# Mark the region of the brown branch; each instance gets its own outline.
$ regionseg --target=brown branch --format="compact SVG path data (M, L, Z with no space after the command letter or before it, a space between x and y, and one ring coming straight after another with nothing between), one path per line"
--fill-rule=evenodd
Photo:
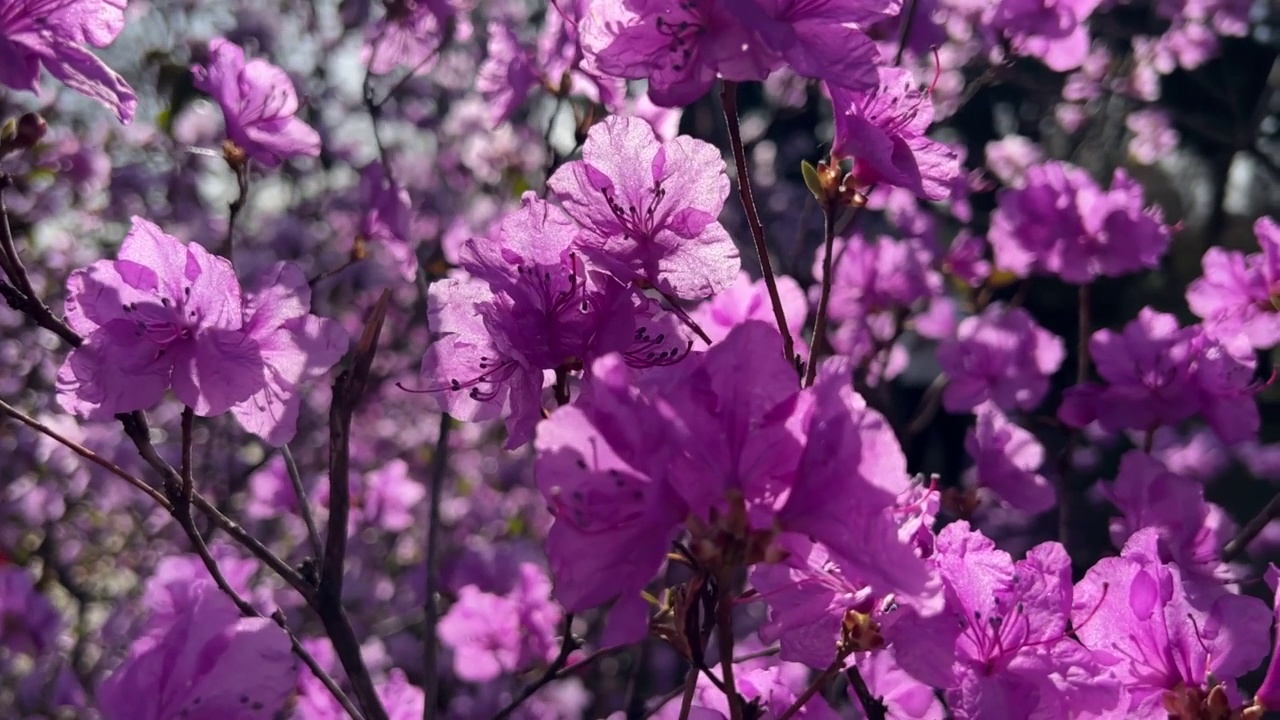
M329 480L330 494L330 516L319 582L313 604L344 668L360 706L369 720L387 720L388 716L377 694L367 667L362 659L360 644L342 605L342 590L350 512L350 434L352 418L366 387L390 300L390 291L384 290L375 307L356 348L351 368L341 373L334 386L330 414Z
M282 456L299 504L300 513L306 526L313 555L317 561L321 561L323 550L319 534L300 474L298 467L287 444L281 446Z
M730 720L743 720L743 709L741 699L737 690L733 668L733 647L735 642L732 614L733 609L731 573L725 572L717 583L718 597L716 608L716 623L718 647L721 663L721 673L724 685L723 690L727 698Z
M1276 494L1260 512L1247 522L1243 528L1224 546L1221 556L1223 562L1230 562L1237 558L1271 521L1280 516L1280 494Z
M104 458L93 451L61 435L46 425L23 413L0 399L0 412L59 443L77 454L120 478L146 494L167 511L172 507L164 494L114 463Z
M238 191L237 197L229 203L229 215L227 229L224 244L224 254L228 261L233 262L234 250L234 234L237 220L247 201L249 190L249 162L246 158L238 162L227 161L235 173Z
M810 699L824 688L833 679L838 675L845 662L847 654L841 652L833 661L806 689L793 703L788 709L778 716L777 720L789 720L793 717L807 704Z
M883 700L873 695L856 665L852 665L846 670L846 675L859 701L867 720L888 720L888 709Z
M439 532L442 491L448 466L449 441L452 424L448 414L441 414L437 440L432 461L432 471L427 523L426 554L426 589L424 607L426 626L424 634L425 701L424 708L424 720L428 720L435 715L439 694L439 679L437 649L438 645L437 628L438 617L436 600L439 582Z
M518 696L493 716L492 720L504 720L541 689L559 677L560 672L567 667L569 657L580 645L579 641L573 636L572 630L573 614L568 612L563 619L564 632L559 653L544 673L534 682L526 686ZM582 664L578 663L575 667Z
M795 366L794 340L789 331L783 306L781 301L763 228L753 196L747 162L741 136L737 103L737 83L723 79L720 96L737 170L739 196L748 220L758 258L774 312L776 322L783 339L785 356L790 365Z
M813 341L810 350L803 386L810 387L815 383L817 368L817 355L822 349L825 342L831 290L834 283L832 258L835 235L836 214L833 208L824 203L824 240L823 277L815 322Z

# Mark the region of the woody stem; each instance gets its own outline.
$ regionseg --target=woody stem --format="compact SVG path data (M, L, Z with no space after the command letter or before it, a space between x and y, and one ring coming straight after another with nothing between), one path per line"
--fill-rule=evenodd
M777 325L783 339L785 356L789 364L795 365L794 341L789 331L767 246L763 228L753 196L748 168L741 136L737 104L737 84L731 81L722 81L720 97L737 169L739 196L747 217L764 280L769 294Z

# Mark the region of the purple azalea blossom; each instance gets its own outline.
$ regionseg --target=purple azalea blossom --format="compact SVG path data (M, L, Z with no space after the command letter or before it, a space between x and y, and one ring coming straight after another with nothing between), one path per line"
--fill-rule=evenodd
M1270 648L1269 632L1272 612L1257 598L1232 594L1216 582L1185 577L1180 567L1161 561L1158 530L1149 527L1131 535L1120 557L1101 559L1076 586L1071 618L1077 638L1097 656L1109 658L1107 676L1119 680L1124 690L1120 708L1126 718L1167 718L1169 697L1188 690L1205 690L1210 674L1218 681L1230 682L1255 668L1266 656Z
M975 462L974 474L978 485L990 489L1004 502L1017 509L1030 514L1045 512L1056 504L1057 498L1053 485L1039 472L1045 460L1045 448L1032 433L1014 423L991 402L985 402L975 408L976 424L965 437L965 448Z
M1235 529L1221 508L1205 501L1203 484L1171 472L1157 460L1138 450L1131 450L1123 456L1115 482L1104 493L1122 514L1110 523L1111 540L1116 547L1123 547L1127 540L1142 528L1154 528L1158 533L1161 559L1176 563L1187 572L1210 577L1223 577L1228 569L1219 559L1220 550L1231 538Z
M550 584L542 571L532 564L526 563L520 566L520 580L511 595L503 596L482 592L475 585L463 586L455 603L438 624L441 642L453 651L455 672L461 680L475 683L486 682L533 664L547 662L554 658L558 648L555 639L555 629L560 617L559 609L549 601Z
M227 138L253 159L268 167L275 167L283 160L298 156L319 156L321 142L316 130L297 117L299 102L292 81L284 70L262 59L246 60L244 49L223 38L216 38L209 42L207 63L192 68L196 88L212 96L222 110L225 122Z
M790 552L783 562L757 564L750 573L750 582L769 607L768 620L759 630L761 641L769 644L780 643L782 660L800 662L817 669L826 669L835 657L845 615L851 611L869 615L879 604L865 585L846 576L825 547L798 534L787 534L778 539L778 544Z
M779 717L797 701L807 685L807 673L801 665L784 662L765 667L743 667L741 663L735 670L735 683L739 694L747 702L756 702L761 709L761 717ZM702 675L698 680L690 712L687 717L691 720L727 720L731 715L725 693ZM799 720L837 720L842 716L819 694L807 701L793 716ZM681 699L675 698L660 708L654 716L658 720L678 720L681 716Z
M732 329L750 320L775 322L772 304L764 279L753 281L748 273L740 271L735 282L703 303L690 314L713 342L723 340ZM794 339L799 340L806 323L808 312L808 303L803 291L793 278L783 275L776 278L778 293L787 319L788 329Z
M1218 247L1210 247L1202 257L1203 276L1192 283L1187 291L1187 300L1193 312L1203 319L1206 332L1213 337L1232 344L1261 349L1268 349L1280 343L1280 313L1277 309L1280 292L1280 228L1273 218L1265 217L1255 222L1254 229L1262 253L1250 255Z
M126 0L0 0L0 85L38 93L40 70L42 66L71 89L100 102L115 112L120 122L129 123L133 118L137 103L135 94L124 79L83 46L103 48L111 44L124 28Z
M926 134L935 116L930 94L919 90L910 72L899 68L880 66L878 85L868 90L852 90L827 83L835 112L835 136L831 152L832 158L854 158L854 175L863 187L881 183L904 188L927 200L943 200L950 196L953 183L960 173L958 154L948 146L928 138Z
M1033 410L1048 392L1048 380L1065 359L1065 347L1061 339L1038 325L1029 313L1021 308L1007 308L999 303L992 303L979 315L967 317L960 322L955 337L942 340L937 351L938 360L949 381L943 395L944 406L951 412L969 411L988 400L1004 411Z
M361 170L360 193L364 212L360 224L359 236L362 240L375 242L375 247L384 248L399 277L406 282L413 282L417 276L418 262L411 239L412 211L410 198L406 189L389 177L381 162L375 161Z
M1120 698L1118 683L1104 674L1105 661L1067 635L1068 614L1072 607L1071 562L1059 543L1044 543L1031 549L1024 560L1016 561L963 520L945 527L938 536L934 559L947 589L947 610L933 618L918 618L909 609L885 631L899 665L921 682L945 690L949 708L958 720L998 717L1066 717L1071 713L1100 713L1114 709Z
M1171 235L1158 208L1144 208L1142 188L1117 168L1110 189L1105 191L1082 169L1057 161L1029 167L1022 186L1000 190L988 237L993 249L997 267L1024 278L1036 272L1056 275L1069 283L1086 284L1099 276L1115 277L1156 267L1169 246Z
M1136 319L1127 324L1120 334L1106 329L1094 333L1089 342L1090 354L1098 373L1105 382L1105 386L1075 386L1069 390L1059 414L1069 425L1084 426L1096 419L1107 432L1114 433L1124 429L1151 431L1161 426L1178 423L1195 413L1197 404L1191 376L1192 330L1180 327L1174 316L1143 307ZM1106 407L1106 412L1097 412L1098 407Z
M605 0L587 0L581 35L589 72L629 79L648 79L649 95L656 104L671 107L686 106L706 94L718 76L733 81L762 80L783 63L741 20L742 7L725 0L655 0L648 2Z
M469 34L465 14L459 16L452 0L383 0L386 10L385 16L369 28L362 51L362 60L373 74L384 75L402 66L422 71L430 68L430 61L436 53L441 43L451 32L459 37Z
M478 71L476 87L490 106L492 123L495 127L510 118L524 101L529 93L540 81L533 64L534 60L532 50L521 44L513 28L507 24L491 22L488 28L487 57Z
M90 420L110 419L115 414L147 409L158 403L168 388L198 415L208 417L224 413L266 388L263 351L244 326L240 287L230 263L195 244L185 244L148 221L137 216L114 261L104 260L72 273L67 283L66 315L68 324L86 338L83 345L71 351L58 374L58 400L65 410Z
M537 427L537 483L556 520L547 535L546 549L555 583L555 598L570 612L580 612L618 598L610 619L614 626L612 635L618 644L636 641L648 633L646 605L639 593L658 571L680 524L689 512L678 495L666 482L647 473L650 463L660 467L673 449L666 440L662 422L637 423L635 419L653 416L643 398L655 395L659 388L646 386L655 379L651 376L636 386L623 359L612 355L595 362L585 392L575 404L560 409Z
M310 314L311 290L301 269L292 263L282 261L274 264L259 278L256 289L244 296L242 329L249 341L256 344L263 373L261 389L232 407L231 411L241 426L277 447L289 442L295 434L301 398L299 387L302 383L314 380L326 373L345 355L349 342L348 334L337 321Z
M171 603L174 613L161 615L131 647L123 664L99 686L97 699L105 720L163 720L180 716L192 720L268 720L280 713L297 680L289 637L269 618L242 618L236 605L207 579L191 585L172 586L182 597Z
M1090 41L1088 30L1084 23L1100 4L1102 0L1000 0L984 16L984 23L1003 32L1015 53L1040 59L1051 69L1061 73L1081 67L1089 53Z
M718 219L730 187L720 151L707 143L685 136L662 144L644 119L611 117L591 128L582 151L582 159L565 164L548 181L548 186L570 215L584 227L580 245L589 258L624 282L645 281L669 296L690 300L704 299L732 284L740 268L738 250Z
M462 421L488 420L506 414L509 434L508 447L515 448L531 440L540 416L545 370L575 370L610 352L627 352L633 345L645 345L653 360L635 359L639 364L660 364L677 359L685 347L675 347L677 338L660 332L651 338L648 325L637 328L636 293L589 265L575 249L581 232L562 211L527 192L520 209L503 220L500 240L469 240L461 253L462 266L472 277L444 280L431 286L428 311L431 329L439 336L424 357L421 374L426 391L440 407ZM674 346L659 351L665 342Z
M1269 710L1280 709L1280 635L1277 635L1276 645L1272 652L1265 676L1255 695L1255 703L1262 708ZM1274 598L1273 603L1273 625L1280 628L1280 569L1273 563L1269 563L1264 576Z

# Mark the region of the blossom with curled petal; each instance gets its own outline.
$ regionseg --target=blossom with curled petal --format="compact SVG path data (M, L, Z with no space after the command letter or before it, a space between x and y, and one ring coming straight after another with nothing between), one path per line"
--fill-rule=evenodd
M283 160L298 156L319 156L321 143L319 133L295 115L299 109L298 97L291 79L283 69L263 59L247 60L243 49L223 38L214 38L209 44L206 63L192 67L195 87L211 96L222 109L226 128L227 138L250 157L268 167L275 167Z
M928 138L926 134L935 116L930 94L919 91L910 72L900 68L880 66L878 82L868 89L851 89L827 82L835 113L835 136L831 152L833 158L852 158L854 162L853 174L861 188L881 183L904 188L927 200L943 200L950 196L952 187L960 172L959 156L947 145Z
M42 66L71 89L98 101L114 111L121 122L129 123L133 118L137 103L135 94L124 79L83 46L89 45L100 48L108 46L124 28L126 0L0 0L0 85L38 93L40 70Z

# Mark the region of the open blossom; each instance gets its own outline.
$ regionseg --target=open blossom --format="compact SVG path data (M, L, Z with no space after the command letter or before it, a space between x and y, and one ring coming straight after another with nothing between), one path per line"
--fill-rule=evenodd
M399 67L405 67L417 70L427 69L441 42L452 32L457 36L469 35L465 14L458 15L454 0L383 0L386 15L368 29L362 51L362 60L373 74L384 75Z
M1068 389L1058 416L1072 426L1081 427L1097 420L1102 429L1111 434L1127 429L1149 432L1199 415L1203 416L1218 439L1230 446L1255 438L1260 420L1254 396L1261 386L1253 381L1256 361L1246 348L1228 347L1206 334L1201 326L1179 327L1176 317L1146 307L1119 333L1104 329L1095 333L1088 343L1092 359L1105 384L1083 384Z
M642 119L611 116L590 129L580 160L567 163L548 180L548 188L583 229L581 245L588 257L623 281L644 281L670 296L688 300L704 299L732 284L741 266L736 247L718 218L730 189L722 155L714 146L684 135L666 143L659 142L651 126Z
M1026 278L1035 272L1056 275L1068 283L1087 284L1099 276L1115 277L1156 267L1172 240L1158 208L1145 208L1142 188L1121 169L1116 169L1110 189L1105 191L1082 169L1056 160L1028 168L1022 186L1001 190L988 237L998 268Z
M777 541L790 553L783 562L757 564L750 573L751 584L768 606L768 620L760 629L760 639L768 644L779 643L781 648L779 656L782 660L800 662L817 669L826 669L835 657L846 615L851 612L869 615L876 609L881 599L872 595L869 588L855 578L849 577L832 558L826 547L797 534L786 534Z
M337 321L310 314L311 290L301 269L295 264L281 261L274 264L261 275L254 290L244 295L242 329L249 341L256 346L262 369L262 387L230 409L241 426L275 446L289 442L295 434L301 399L300 385L318 378L329 371L346 353L349 342L348 334Z
M169 604L173 612L156 617L143 636L132 644L122 665L99 686L97 701L106 720L163 720L180 717L190 720L268 720L278 715L295 686L296 670L290 642L284 631L268 618L242 618L236 605L210 581L202 580L190 585L170 585L176 600Z
M133 118L137 103L136 96L124 79L83 46L88 45L100 48L108 46L125 27L125 2L110 0L0 0L0 85L38 93L40 70L42 66L71 89L98 101L114 111L121 122L128 123Z
M1004 502L1021 511L1032 514L1043 512L1053 507L1057 499L1054 487L1040 472L1045 460L1045 448L1032 433L1014 423L991 402L985 402L975 408L976 424L965 436L965 449L975 461L974 473L978 485L990 489Z
M958 154L946 145L928 138L926 134L933 120L934 110L930 95L918 89L910 72L900 68L880 66L878 85L868 90L851 90L828 83L835 114L835 137L831 152L832 158L853 158L854 175L862 187L883 183L904 188L927 200L943 200L950 196L952 183L960 173Z
M989 399L1004 411L1033 410L1048 392L1048 378L1058 369L1065 357L1065 347L1061 339L1038 325L1029 313L1021 308L1007 308L999 303L992 303L979 315L967 317L960 323L955 337L944 339L937 350L938 360L949 381L943 395L944 406L951 412L968 411Z
M490 106L492 123L496 126L511 117L526 98L530 90L538 84L539 78L535 69L532 50L521 43L514 29L510 25L492 21L488 28L488 43L486 57L478 72L476 87Z
M1085 646L1096 653L1111 658L1106 675L1119 680L1124 690L1121 707L1125 718L1166 718L1169 707L1187 693L1206 693L1209 678L1229 683L1255 668L1268 653L1272 613L1263 602L1253 597L1231 594L1217 582L1188 578L1177 565L1161 561L1158 531L1150 527L1132 535L1119 557L1101 559L1076 586L1071 618L1076 635Z
M400 278L406 282L413 282L417 276L418 264L411 233L412 216L411 201L407 190L392 179L380 161L375 161L364 168L361 173L359 193L364 211L360 223L359 242L373 242L374 252L383 251Z
M1174 316L1156 311L1147 307L1119 333L1105 329L1097 331L1089 340L1089 351L1098 373L1107 384L1103 387L1084 385L1071 388L1058 414L1071 425L1084 426L1096 419L1106 431L1114 433L1127 428L1145 431L1182 421L1195 413L1197 405L1191 377L1192 330L1180 327ZM1099 407L1105 407L1107 412L1097 412Z
M185 244L143 218L136 218L114 261L104 260L72 273L67 284L66 316L69 325L86 338L83 345L71 351L58 374L58 399L63 408L89 420L109 419L115 414L147 409L157 404L171 386L177 398L201 416L216 416L253 397L267 386L263 350L244 325L240 286L230 263L195 244Z
M748 667L738 662L734 675L737 691L744 702L756 704L760 709L760 718L779 717L797 701L808 685L806 668L794 663L784 662L765 667ZM700 673L688 717L694 720L726 720L731 717L726 694ZM819 694L809 699L792 717L798 720L837 720L842 716ZM658 720L678 720L681 716L681 699L677 696L661 707L653 716Z
M582 40L589 71L622 78L649 80L649 96L659 105L675 107L688 105L707 93L718 76L733 81L762 80L781 63L741 21L728 0L661 0L645 3L618 2L614 0L589 0L583 22Z
M223 38L210 40L207 63L192 68L196 88L209 94L222 109L228 139L255 160L268 167L275 167L283 160L298 156L318 156L321 144L319 133L295 115L299 109L298 98L291 79L284 70L262 59L246 60L244 49Z
M573 406L560 409L538 428L538 482L557 519L547 543L558 594L568 610L577 611L600 604L621 593L637 593L657 570L680 523L689 518L695 533L731 513L743 511L750 533L798 532L824 544L842 569L881 596L895 592L899 604L917 607L926 614L940 610L941 598L936 579L917 553L913 534L902 532L904 521L895 503L912 487L901 450L886 421L847 385L847 365L832 366L813 389L800 390L794 369L784 360L777 328L749 320L707 351L668 370L661 386L630 390L615 358L599 361L588 385L593 391ZM581 553L583 542L591 542L593 553Z
M532 439L534 427L541 418L544 371L576 372L607 352L624 352L631 363L646 366L676 362L688 349L678 334L642 321L638 306L646 303L634 291L589 264L577 249L580 231L562 210L527 193L520 208L503 221L499 240L468 240L461 254L461 265L471 276L436 282L430 290L428 313L431 329L439 336L424 357L421 373L425 392L449 413L468 422L506 416L510 448L516 448Z
M1084 63L1090 48L1090 37L1085 23L1100 4L1102 0L999 0L984 16L984 23L1003 32L1015 53L1040 59L1050 68L1060 73L1078 68Z
M690 314L713 342L724 339L733 328L750 320L776 322L772 305L764 279L753 281L746 271L740 271L736 281L698 307ZM803 291L795 280L788 276L777 276L776 281L780 301L787 319L788 329L795 339L800 339L808 314L808 303Z
M1273 651L1263 680L1259 687L1255 696L1255 703L1266 709L1280 709L1280 651L1280 636L1277 636L1276 647ZM1276 626L1280 626L1280 569L1274 563L1270 563L1265 572L1264 577L1273 597L1273 622Z
M1254 229L1261 252L1247 255L1241 252L1217 247L1208 248L1202 258L1203 275L1192 283L1187 291L1187 300L1191 310L1204 320L1203 326L1208 334L1229 344L1259 349L1268 349L1280 343L1280 313L1277 309L1280 292L1280 228L1273 218L1265 217L1255 222Z
M946 585L948 601L946 611L932 618L917 618L910 609L885 630L893 653L903 669L925 684L945 690L948 705L958 720L1000 717L1067 717L1073 713L1104 713L1115 708L1120 698L1118 683L1104 674L1106 661L1067 635L1068 615L1072 607L1071 561L1059 543L1044 543L1029 550L1025 559L1016 562L991 541L962 521L946 526L938 536L934 561Z
M547 662L554 658L558 648L554 632L560 618L560 610L549 600L550 584L544 572L530 562L520 566L516 587L507 597L488 593L471 584L460 589L458 599L439 622L440 641L454 652L454 670L461 680L475 683L486 682L533 664Z
M653 377L633 378L619 356L607 356L595 362L584 393L575 404L557 410L537 431L537 483L555 520L547 536L546 550L555 584L555 598L570 612L580 612L618 598L610 617L617 643L641 640L648 632L646 606L640 592L656 574L688 510L676 492L659 476L650 472L650 463L660 468L674 448L666 441L664 423L650 411L645 396L654 397L660 388L650 387Z
M898 11L902 4L896 0L694 0L662 0L646 3L589 0L582 35L588 62L592 71L623 78L648 80L650 97L658 104L672 107L689 105L706 93L717 78L735 81L763 81L773 71L787 65L800 75L863 90L875 84L874 69L878 54L874 44L860 28Z
M1209 578L1222 575L1228 569L1219 559L1220 549L1232 538L1235 528L1223 509L1205 501L1203 484L1170 472L1162 463L1138 450L1131 450L1123 456L1115 482L1103 492L1122 514L1110 522L1111 540L1116 547L1123 547L1128 539L1144 527L1157 530L1162 559L1176 563L1187 572Z

